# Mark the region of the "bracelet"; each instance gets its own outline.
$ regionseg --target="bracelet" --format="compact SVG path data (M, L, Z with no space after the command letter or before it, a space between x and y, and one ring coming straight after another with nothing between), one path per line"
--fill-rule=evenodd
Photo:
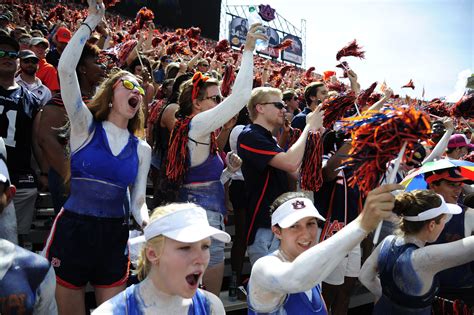
M82 22L81 25L84 25L88 27L90 31L90 35L92 35L93 31L93 30L90 26L90 25L85 22Z

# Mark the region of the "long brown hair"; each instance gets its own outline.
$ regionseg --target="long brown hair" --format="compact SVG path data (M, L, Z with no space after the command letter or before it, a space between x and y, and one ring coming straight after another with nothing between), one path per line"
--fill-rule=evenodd
M127 71L120 70L112 74L109 78L102 82L94 96L90 102L89 109L93 115L96 121L104 121L108 118L111 108L109 105L113 99L114 91L113 87L116 82L126 75L134 77L134 75ZM129 120L127 128L132 134L140 137L144 135L144 123L143 100L139 105L140 106L134 117Z

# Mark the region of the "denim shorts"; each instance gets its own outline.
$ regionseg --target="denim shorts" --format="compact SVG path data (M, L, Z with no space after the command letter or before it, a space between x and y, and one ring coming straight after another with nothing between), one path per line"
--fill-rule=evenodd
M224 219L224 215L226 212L226 208L224 202L224 193L222 184L218 181L208 182L196 184L190 184L184 185L180 188L178 196L179 202L191 202L200 206L206 210L208 220L210 225L218 229L223 231L225 230ZM224 250L225 244L222 242L211 238L210 257L209 267L212 267L224 261Z
M225 243L217 240L211 237L210 255L210 259L208 267L212 267L219 264L223 262L225 258L224 251ZM213 227L223 231L225 230L224 219L223 215L217 212L206 210L207 217L210 225Z
M253 244L252 244L247 247L247 251L250 261L252 265L260 258L266 256L275 251L279 248L280 242L278 238L274 234L271 229L265 228L258 228Z

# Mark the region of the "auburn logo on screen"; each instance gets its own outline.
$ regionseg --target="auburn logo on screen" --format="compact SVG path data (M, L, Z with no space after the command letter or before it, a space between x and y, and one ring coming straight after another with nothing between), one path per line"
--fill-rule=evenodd
M271 8L270 5L259 5L259 14L262 18L263 20L268 22L273 20L274 18L275 20L275 9Z

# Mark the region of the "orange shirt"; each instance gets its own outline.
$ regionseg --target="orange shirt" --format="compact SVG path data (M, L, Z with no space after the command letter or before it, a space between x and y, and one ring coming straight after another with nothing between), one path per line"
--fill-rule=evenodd
M43 84L47 86L53 93L60 90L58 75L56 68L52 65L45 60L47 59L42 59L39 63L39 67L36 76L41 80Z

